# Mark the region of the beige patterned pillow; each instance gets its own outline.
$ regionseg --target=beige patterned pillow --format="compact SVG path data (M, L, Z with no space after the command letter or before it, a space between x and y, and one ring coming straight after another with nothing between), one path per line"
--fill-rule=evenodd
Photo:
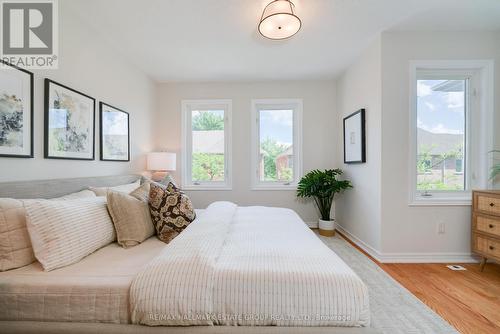
M139 244L156 233L151 218L148 205L147 203L129 195L119 192L109 191L107 197L107 203L108 209L113 221L116 230L118 242L124 248L132 247Z
M65 201L38 200L29 202L26 206L27 217L26 222L35 256L43 267L47 271L73 264L102 247L112 243L115 239L115 231L106 206L106 197L95 197Z
M145 181L140 187L130 193L129 195L137 199L146 203L150 202L149 201L149 197L150 187L151 182L149 181Z
M0 198L0 272L25 266L32 263L36 260L34 255L26 225L26 214L25 205L34 200L23 200L7 198ZM74 193L58 198L51 200L67 200L79 198L85 198L96 197L94 193L88 190L84 190L79 192Z
M180 233L196 218L196 214L193 208L191 201L187 195L180 191L171 191L165 186L158 183L152 183L151 186L149 201L149 205L152 219L155 226L158 238L166 243L168 243Z

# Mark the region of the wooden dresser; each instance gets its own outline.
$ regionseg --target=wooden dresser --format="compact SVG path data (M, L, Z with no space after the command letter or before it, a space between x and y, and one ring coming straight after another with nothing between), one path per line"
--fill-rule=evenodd
M473 194L472 221L472 252L478 254L483 257L480 267L483 271L487 259L490 259L500 261L500 191L474 191Z

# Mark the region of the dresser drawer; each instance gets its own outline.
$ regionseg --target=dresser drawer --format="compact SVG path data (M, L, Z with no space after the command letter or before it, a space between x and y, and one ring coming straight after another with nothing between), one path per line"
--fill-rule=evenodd
M481 212L500 216L500 195L491 194L483 193L475 193L474 195L475 209Z
M475 231L477 231L487 233L495 236L500 237L500 217L485 216L485 215L478 214L474 214L473 217L474 221L473 224Z
M475 249L479 252L483 254L481 255L492 257L498 259L500 259L500 241L493 239L480 235L474 235L474 241Z

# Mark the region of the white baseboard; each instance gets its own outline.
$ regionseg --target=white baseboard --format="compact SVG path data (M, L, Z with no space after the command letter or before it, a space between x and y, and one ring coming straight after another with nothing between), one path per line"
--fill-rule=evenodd
M459 263L478 263L479 260L469 253L386 253L381 255L380 259L378 261L382 263L444 263L448 264Z
M341 233L348 238L359 247L375 259L380 262L379 257L380 259L380 255L379 251L374 248L360 239L356 236L352 234L337 223L335 228Z
M380 252L357 237L345 229L337 223L336 227L339 231L376 260L381 263L475 263L479 262L477 257L474 256L470 253L386 253Z

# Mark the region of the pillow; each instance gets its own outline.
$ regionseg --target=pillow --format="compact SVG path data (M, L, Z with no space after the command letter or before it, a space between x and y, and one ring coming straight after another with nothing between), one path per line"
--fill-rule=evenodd
M130 195L113 191L109 191L107 195L107 206L113 222L116 231L118 243L125 248L136 246L148 238L155 234L155 230L151 218L147 202L142 201Z
M115 231L106 207L106 198L101 197L63 201L38 200L29 202L26 206L27 218L27 226L36 259L40 262L44 269L48 271L75 263L100 248L112 243L115 239Z
M160 181L158 183L162 184L168 187L170 185L176 189L180 189L178 185L177 185L175 181L171 176L170 174L166 174L166 176Z
M149 198L150 186L151 182L149 181L144 181L144 183L138 188L130 193L129 195L143 202L147 203L149 202Z
M25 204L34 200L23 200L7 198L0 198L0 272L25 266L32 263L36 260L34 256L29 235L26 226L26 215ZM52 200L66 200L78 198L82 198L97 197L94 193L88 190L84 190L79 192L74 193Z
M113 191L122 192L128 194L136 189L141 186L140 181L140 179L133 183L127 184L111 187L89 187L88 189L94 192L96 196L106 196L109 190Z
M151 183L151 187L149 199L149 204L152 221L155 226L158 238L166 243L168 243L186 228L196 217L191 201L187 195L179 191L169 191L166 186L156 183Z

